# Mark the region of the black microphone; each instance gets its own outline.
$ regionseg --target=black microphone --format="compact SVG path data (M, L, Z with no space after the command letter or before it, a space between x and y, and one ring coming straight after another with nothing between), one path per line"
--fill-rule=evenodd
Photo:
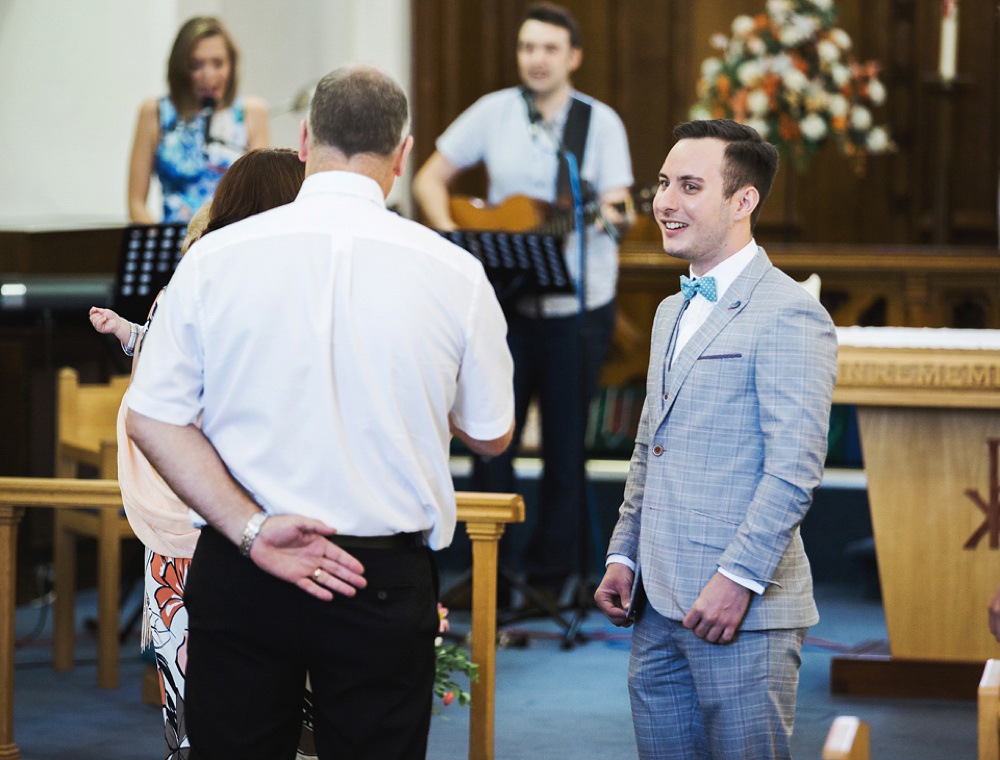
M527 110L527 114L530 126L530 131L533 137L537 132L538 126L542 121L542 117L535 104L535 95L528 87L521 87L521 95L525 102Z
M216 99L210 96L206 96L201 100L202 110L205 114L204 142L206 149L211 141L210 134L212 118L216 105Z

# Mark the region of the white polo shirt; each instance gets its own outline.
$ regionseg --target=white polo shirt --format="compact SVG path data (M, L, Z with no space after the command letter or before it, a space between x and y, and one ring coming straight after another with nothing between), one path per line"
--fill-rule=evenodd
M151 324L127 401L129 408L163 422L184 426L202 417L202 429L234 476L268 513L297 513L320 519L346 535L372 535L424 531L432 549L449 545L455 528L454 490L448 466L449 416L473 438L489 440L506 434L513 416L512 370L504 318L479 261L429 229L387 211L379 185L361 174L322 172L308 176L296 201L208 234L192 248L179 265Z

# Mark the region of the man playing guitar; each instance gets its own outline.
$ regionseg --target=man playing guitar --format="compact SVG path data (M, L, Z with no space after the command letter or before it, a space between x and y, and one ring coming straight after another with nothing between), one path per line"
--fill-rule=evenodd
M436 142L437 149L414 177L413 192L429 224L444 231L460 228L450 205L448 185L461 172L482 162L490 179L488 201L492 206L518 195L559 205L560 195L568 199L573 181L565 154L572 153L579 166L580 184L592 190L591 203L602 208L603 223L586 225L583 247L575 231L565 237L566 266L584 295L547 294L526 296L506 305L508 340L514 359L517 422L514 443L502 457L474 458L473 489L508 492L515 490L512 461L532 396L539 398L542 426L542 454L545 465L540 490L538 521L523 557L530 586L557 604L565 582L578 567L580 522L584 503L584 443L588 407L611 339L618 263L616 224L629 221L614 206L629 201L633 178L624 125L609 106L574 91L570 77L583 60L579 26L568 10L550 3L539 3L529 8L517 37L517 63L522 85L485 95L456 119Z

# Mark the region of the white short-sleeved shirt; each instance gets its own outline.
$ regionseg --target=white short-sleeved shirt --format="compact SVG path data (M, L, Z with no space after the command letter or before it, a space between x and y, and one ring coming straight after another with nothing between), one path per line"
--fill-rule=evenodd
M462 113L437 140L436 148L455 168L464 169L483 162L489 177L489 203L495 205L514 195L524 195L551 203L557 199L556 179L559 163L556 144L548 131L529 122L526 105L520 88L508 88L484 96ZM580 174L599 194L612 189L632 186L633 178L625 128L617 114L605 104L575 92L572 96L592 105L591 117ZM589 310L605 305L614 298L618 272L617 246L607 234L589 225L586 238L586 305ZM546 316L564 316L577 312L577 298L569 295L547 295L542 300L542 313ZM577 237L574 232L566 238L566 264L574 281L580 270ZM570 107L568 102L565 111L554 120L553 131L560 136Z
M268 513L297 513L320 519L346 535L371 535L423 531L434 550L449 545L455 528L454 492L448 464L449 412L459 427L473 437L487 441L505 435L513 418L512 363L506 344L506 323L480 262L436 233L387 210L379 185L365 176L345 172L321 172L308 176L296 201L206 235L181 261L151 324L127 401L129 408L160 421L180 425L192 424L203 412L202 429L232 473Z

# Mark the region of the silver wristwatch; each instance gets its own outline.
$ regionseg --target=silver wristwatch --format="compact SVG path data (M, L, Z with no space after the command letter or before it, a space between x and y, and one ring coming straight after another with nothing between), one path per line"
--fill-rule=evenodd
M245 526L239 548L240 554L245 557L249 557L252 546L258 535L263 524L268 516L265 512L259 511L252 515Z
M132 322L130 329L130 335L127 343L121 344L124 352L127 356L133 356L140 332L140 326Z

